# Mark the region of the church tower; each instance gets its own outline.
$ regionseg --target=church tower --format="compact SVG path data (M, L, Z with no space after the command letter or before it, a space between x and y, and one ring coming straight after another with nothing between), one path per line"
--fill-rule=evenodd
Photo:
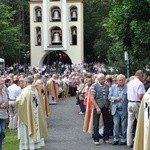
M52 55L55 56L56 61L65 61L66 58L69 58L71 63L77 64L82 62L83 60L84 43L83 38L84 40L83 33L83 0L30 0L30 39L31 61L31 66L37 66L42 67L43 63L51 61L47 58Z

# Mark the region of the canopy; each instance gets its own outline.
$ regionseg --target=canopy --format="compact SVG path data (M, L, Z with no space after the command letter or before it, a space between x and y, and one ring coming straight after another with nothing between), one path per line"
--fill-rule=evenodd
M5 60L1 58L0 57L0 62L5 62Z

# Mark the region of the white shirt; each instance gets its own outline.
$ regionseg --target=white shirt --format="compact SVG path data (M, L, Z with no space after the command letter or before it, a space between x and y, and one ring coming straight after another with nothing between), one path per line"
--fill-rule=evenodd
M129 101L140 101L139 96L141 94L145 94L145 90L144 85L139 79L135 77L134 79L130 81L127 85L127 96Z
M21 91L21 88L15 84L12 84L12 85L8 87L9 95L9 99L12 100L16 100L16 98L20 95Z

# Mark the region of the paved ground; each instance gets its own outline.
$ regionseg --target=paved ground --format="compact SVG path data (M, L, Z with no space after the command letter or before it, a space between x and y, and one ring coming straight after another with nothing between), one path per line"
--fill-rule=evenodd
M118 146L120 145L114 146L110 144L104 144L101 140L101 145L99 146L95 146L93 141L91 137L91 134L85 133L82 130L83 126L84 116L78 114L79 110L79 106L75 105L75 99L74 97L72 98L62 99L56 104L58 105L51 105L51 114L49 118L47 118L48 126L49 136L46 140L46 150L131 150L133 149L126 147L128 146Z

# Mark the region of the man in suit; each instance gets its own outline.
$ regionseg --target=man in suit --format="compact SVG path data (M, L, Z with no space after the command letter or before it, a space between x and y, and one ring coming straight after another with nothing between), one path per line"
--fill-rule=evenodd
M112 105L112 112L114 125L113 132L113 137L114 137L112 145L125 145L126 143L127 124L127 102L128 104L127 97L127 88L125 84L125 76L121 74L117 76L117 84L115 84L111 87L109 95L109 100L111 101ZM120 134L119 129L121 129L121 133L122 135L120 139ZM121 128L120 125L120 121L121 123Z

